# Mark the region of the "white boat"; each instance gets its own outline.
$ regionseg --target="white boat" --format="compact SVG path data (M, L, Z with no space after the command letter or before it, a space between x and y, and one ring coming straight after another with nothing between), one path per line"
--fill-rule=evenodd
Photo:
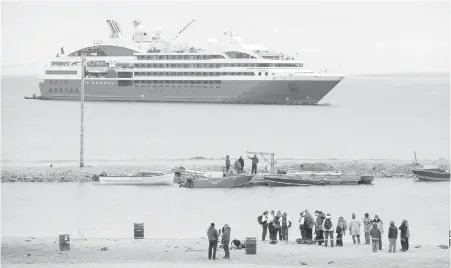
M129 176L97 176L99 184L103 184L126 185L174 185L173 182L174 176L174 172L140 172L135 175Z

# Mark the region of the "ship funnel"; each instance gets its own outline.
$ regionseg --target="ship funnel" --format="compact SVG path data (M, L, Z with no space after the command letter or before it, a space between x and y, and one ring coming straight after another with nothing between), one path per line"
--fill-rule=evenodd
M141 22L138 20L134 20L133 23L135 30L140 24L141 26Z

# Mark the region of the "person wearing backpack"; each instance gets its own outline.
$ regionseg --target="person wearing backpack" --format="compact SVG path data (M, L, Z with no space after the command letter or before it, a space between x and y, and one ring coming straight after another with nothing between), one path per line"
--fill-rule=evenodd
M344 236L348 227L346 222L342 216L340 216L337 224L336 231L337 235L336 240L336 245L339 246L343 246L343 234Z
M330 213L327 213L327 214L322 226L324 231L325 237L325 241L324 239L325 245L325 247L327 247L329 238L330 236L331 247L334 247L334 227L332 222Z
M268 229L268 211L264 211L263 215L261 215L258 217L258 221L260 225L261 225L263 229L262 234L262 241L265 241L267 235ZM271 234L270 235L271 237Z

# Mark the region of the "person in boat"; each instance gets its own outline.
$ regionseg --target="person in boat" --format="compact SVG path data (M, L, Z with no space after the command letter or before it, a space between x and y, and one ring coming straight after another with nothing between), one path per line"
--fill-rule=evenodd
M364 226L365 240L365 244L370 244L370 232L372 224L372 221L370 217L369 218L369 213L365 213L365 217L362 221Z
M271 214L269 215L268 216L268 228L270 241L274 240L274 225L273 221L275 216L275 211L273 210L271 210Z
M259 160L255 154L253 157L249 157L248 155L248 158L252 160L252 170L251 174L256 174L257 172L257 165L259 162Z
M353 243L354 244L356 244L356 237L357 239L357 243L360 244L360 228L361 224L359 220L356 219L356 217L355 213L352 213L352 219L349 225L349 230L352 237Z
M398 235L398 229L395 225L393 221L391 221L390 224L389 230L388 230L389 248L389 252L391 252L395 253L396 251L396 242Z
M304 226L305 234L305 238L307 242L311 242L313 239L313 232L314 220L309 211L307 210L305 210L304 216L305 214Z
M267 235L268 229L268 211L264 211L263 215L260 217L262 217L261 220L262 223L261 224L263 229L262 232L262 241L265 241ZM271 234L270 237L271 239Z
M326 215L321 211L318 211L318 215L317 219L315 223L315 233L316 235L315 240L317 241L318 245L322 245L322 244L324 241L324 233L323 224Z
M227 225L229 224L225 224L224 226L223 233L221 241L224 249L225 255L223 258L230 259L229 249L230 237L231 228Z
M382 233L378 226L377 222L373 222L372 225L373 226L371 230L370 229L370 234L372 242L372 250L373 252L377 252L380 242L378 241L380 241L382 237Z
M226 172L227 174L230 168L230 164L231 166L229 155L226 155L225 166Z
M298 221L299 221L299 227L301 235L301 243L304 243L306 239L305 234L305 218L304 211L301 211L300 213L300 217Z
M216 258L216 251L218 242L219 234L217 230L215 228L215 224L213 223L212 222L207 232L207 236L209 240L208 255L208 257L211 261L212 257L214 261Z
M330 213L327 213L327 214L324 221L322 226L324 231L325 237L324 241L325 243L325 247L327 247L329 238L330 238L331 247L334 247L334 228Z
M373 219L372 224L376 223L377 225L377 227L381 232L382 235L384 233L383 228L383 223L378 216L379 215L375 215L375 218ZM382 239L379 239L379 250L382 250Z
M404 219L402 223L399 228L401 231L400 238L401 236L401 251L404 252L408 250L409 248L409 243L410 233L409 226L407 220Z
M238 160L241 166L241 172L245 171L244 170L244 160L241 155L240 158Z
M236 174L240 174L242 169L241 166L240 162L237 160L236 160L234 164L234 169L235 167Z
M281 229L281 221L282 215L281 211L278 211L276 215L273 220L274 227L273 240L277 240L277 233L279 236L279 240L282 240Z
M291 228L292 223L288 216L286 212L284 212L281 219L281 228L282 240L284 241L288 241L288 236L289 228Z
M343 245L343 236L345 235L347 228L347 224L345 220L344 221L344 217L340 216L337 223L336 231L337 235L336 240L336 245L342 247Z

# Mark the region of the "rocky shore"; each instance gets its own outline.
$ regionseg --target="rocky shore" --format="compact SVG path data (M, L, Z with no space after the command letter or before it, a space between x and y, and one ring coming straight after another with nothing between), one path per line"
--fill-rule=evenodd
M58 167L57 165L50 167L37 166L33 167L16 166L2 167L1 180L2 183L23 182L87 182L92 181L93 176L105 173L108 175L131 175L140 171L165 170L184 165L183 163L172 162L158 165L119 165L121 166L105 165L89 166L82 169L64 166ZM328 166L337 171L345 173L356 173L364 175L370 175L376 178L413 178L412 171L415 166L410 164L391 162L375 163L371 164L365 161L349 161L345 162L339 162L329 163ZM200 169L221 171L223 160L209 161L198 160L195 167ZM297 161L278 162L280 169L289 168L298 168L301 162ZM449 165L441 165L446 169ZM186 165L187 168L191 168L191 162L190 165Z

